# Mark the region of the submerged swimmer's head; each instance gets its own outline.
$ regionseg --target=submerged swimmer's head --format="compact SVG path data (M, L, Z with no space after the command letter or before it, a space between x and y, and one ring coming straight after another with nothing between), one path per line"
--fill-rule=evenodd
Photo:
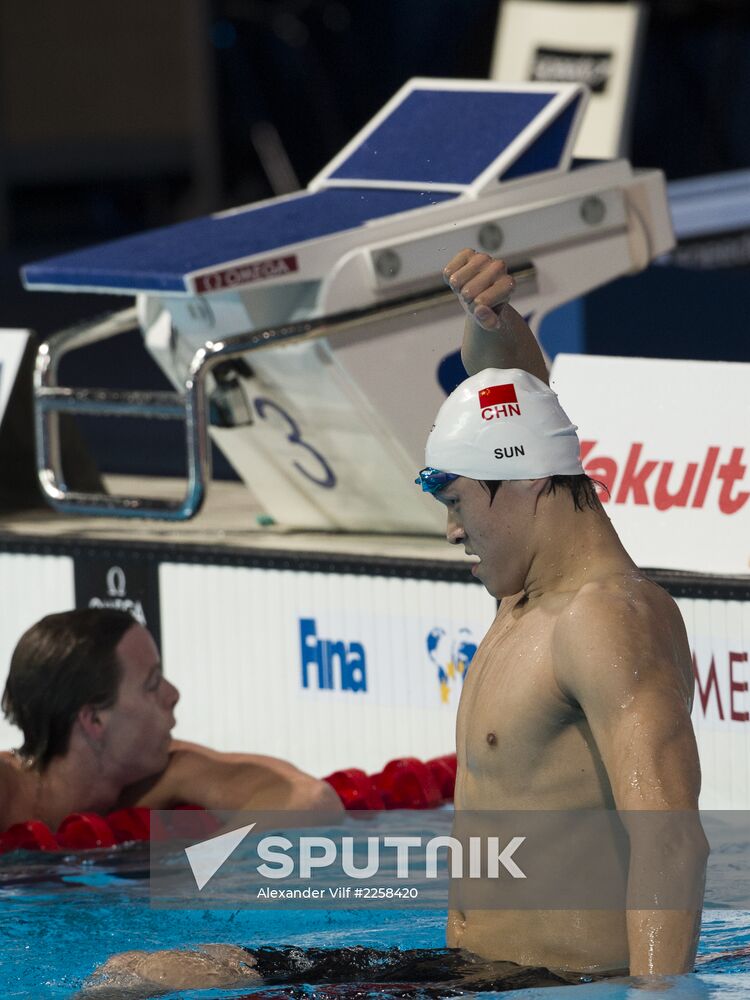
M577 430L561 407L555 393L538 378L520 369L487 369L463 381L441 406L426 445L426 465L416 482L448 508L447 539L455 544L464 544L467 553L481 557L473 571L496 597L521 591L528 570L533 544L530 519L537 511L538 498L561 485L570 487L576 508L580 500L592 507L596 502L593 485L583 473ZM500 484L504 485L501 501L495 498Z

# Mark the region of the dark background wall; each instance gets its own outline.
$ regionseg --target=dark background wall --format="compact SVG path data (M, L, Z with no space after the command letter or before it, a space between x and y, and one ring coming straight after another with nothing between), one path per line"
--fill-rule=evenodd
M120 298L23 292L16 273L22 262L302 187L410 76L483 77L488 74L498 9L497 0L378 0L130 0L124 5L105 0L0 0L0 326L32 326L42 337L67 324L125 304ZM631 158L636 165L661 167L671 179L750 167L750 5L743 0L662 0L652 4L633 127ZM715 271L654 268L589 295L582 306L587 350L596 353L748 360L747 266ZM76 383L163 387L163 378L134 335L82 352L67 363L63 378ZM154 449L148 429L127 423L114 449L93 438L94 451L118 456L104 464L119 470L172 471L180 437L165 436Z

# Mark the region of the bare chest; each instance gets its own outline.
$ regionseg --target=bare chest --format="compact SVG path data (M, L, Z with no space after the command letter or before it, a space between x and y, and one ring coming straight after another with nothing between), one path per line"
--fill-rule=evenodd
M595 751L583 714L563 696L554 677L552 639L557 615L545 609L500 613L475 656L464 687L457 722L457 746L460 771L456 804L461 808L557 808L561 801L569 805L572 786L580 793L590 778L593 788L597 766Z

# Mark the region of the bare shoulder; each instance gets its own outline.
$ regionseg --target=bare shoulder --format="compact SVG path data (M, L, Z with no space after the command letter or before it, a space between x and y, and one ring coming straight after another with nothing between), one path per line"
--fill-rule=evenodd
M682 616L674 600L664 589L641 573L616 573L586 584L575 594L559 618L555 632L556 640L585 636L598 640L610 636L619 640L626 636L633 637L638 633L633 630L646 630L654 638L664 641L673 639L673 630L684 631Z
M643 574L635 572L613 574L586 584L578 591L560 615L553 634L553 652L556 669L564 674L578 671L593 663L600 665L604 661L621 672L643 677L650 673L666 671L678 675L687 687L692 688L692 664L684 623L678 606L666 591Z
M172 740L166 765L161 771L125 789L120 800L127 805L138 804L153 808L168 808L180 802L187 801L185 795L192 782L221 760L223 755L204 746L186 741Z
M169 808L182 803L189 803L207 808L228 809L252 808L284 809L340 808L339 800L329 785L303 772L289 762L263 755L220 752L204 746L183 741L173 741L165 770L146 782L127 790L127 804L137 804L155 808Z
M240 764L244 766L256 766L259 771L267 770L285 776L300 773L299 769L285 760L261 754L219 751L206 746L188 741L173 740L170 747L170 754L167 770L199 768L210 763L224 765Z

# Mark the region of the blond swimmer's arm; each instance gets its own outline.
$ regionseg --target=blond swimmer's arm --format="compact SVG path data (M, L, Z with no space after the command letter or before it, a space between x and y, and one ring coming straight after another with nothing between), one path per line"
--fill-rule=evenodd
M155 783L132 789L127 798L129 804L158 808L167 808L180 803L188 803L209 809L228 810L292 810L336 813L342 810L340 799L329 785L300 770L286 761L262 755L219 752L203 746L183 741L174 741L167 768Z
M529 372L547 384L549 380L547 368L541 349L528 325L508 301L515 287L515 279L508 274L505 262L467 248L458 253L443 269L444 278L456 295L467 316L462 347L462 361L470 376L486 368L517 368Z

